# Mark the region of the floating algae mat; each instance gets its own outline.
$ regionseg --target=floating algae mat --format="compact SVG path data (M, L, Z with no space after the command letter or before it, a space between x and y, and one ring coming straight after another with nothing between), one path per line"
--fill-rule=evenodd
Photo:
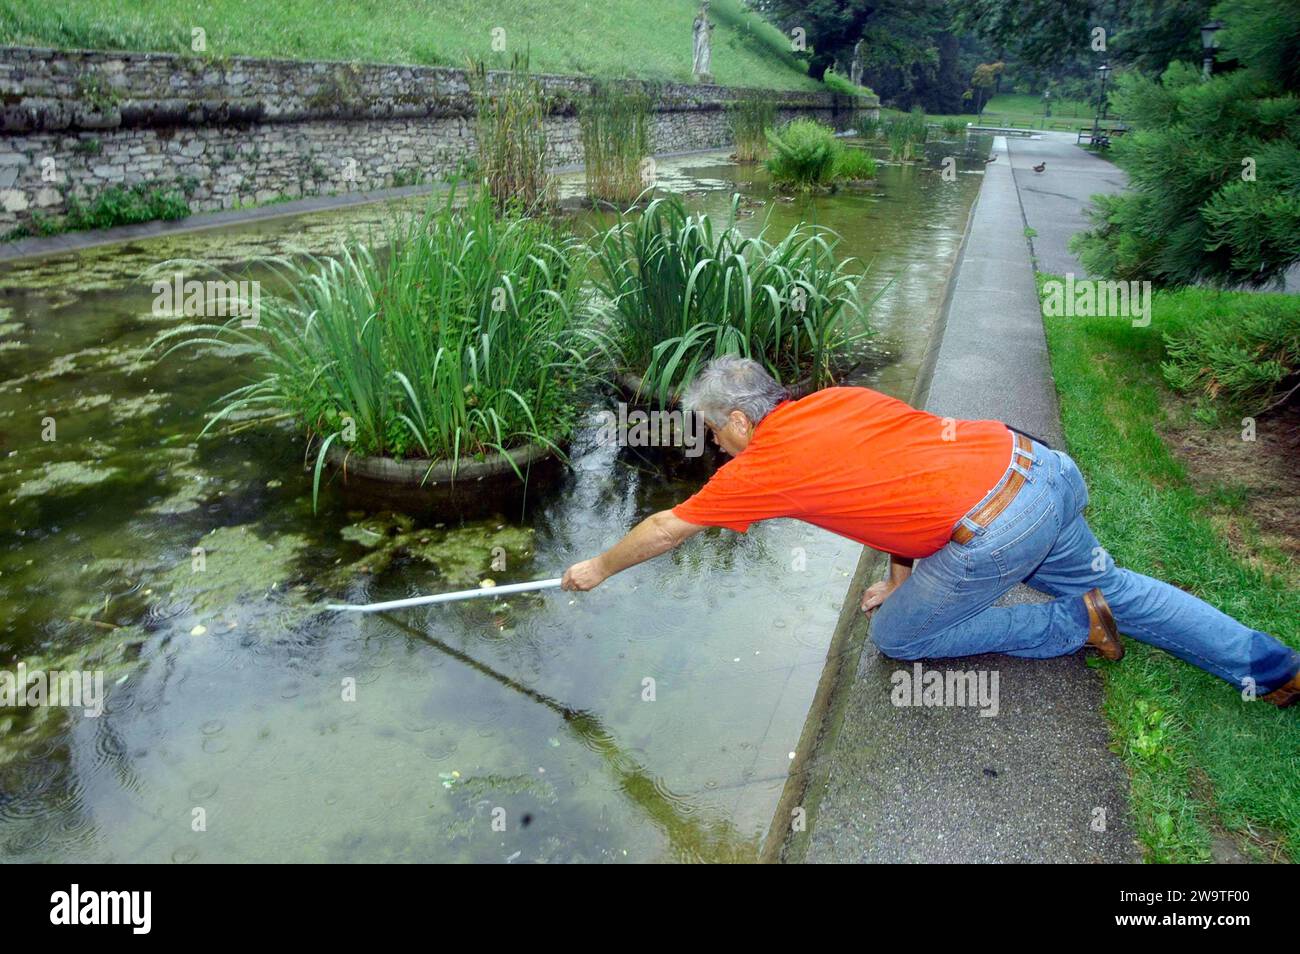
M695 490L584 436L574 445L572 472L521 522L511 513L466 523L351 510L327 488L315 516L300 440L285 422L197 440L205 414L244 370L237 352L198 361L139 362L140 350L179 319L153 313L145 269L167 258L202 258L238 272L249 257L329 248L341 236L383 220L377 206L137 242L0 270L0 667L104 673L104 711L93 719L72 708L0 708L0 857L7 861L569 861L754 860L763 846L818 679L858 548L789 520L757 525L745 536L710 530L672 555L614 578L591 593L525 593L375 615L322 612L324 602L370 602L548 577L610 545L627 526ZM740 221L749 230L770 212L774 230L808 219L842 232L845 252L874 262L868 283L894 282L876 310L880 350L863 382L907 395L980 176L949 182L922 167L883 166L878 190L781 203L754 171L709 154L660 162L662 180L691 193L694 207L721 213L737 188L757 213ZM609 220L589 213L573 223L581 231ZM194 809L203 808L207 830L193 831Z

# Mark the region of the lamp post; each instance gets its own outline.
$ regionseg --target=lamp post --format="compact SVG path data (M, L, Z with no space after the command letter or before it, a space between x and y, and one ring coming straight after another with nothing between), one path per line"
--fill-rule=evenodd
M1203 77L1207 79L1212 75L1214 60L1214 50L1218 47L1217 32L1224 26L1220 20L1213 20L1203 24L1200 28L1203 50Z
M1100 79L1100 91L1099 110L1095 118L1093 134L1094 140L1100 135L1100 127L1101 121L1105 119L1106 107L1107 106L1105 93L1107 76L1110 71L1109 65L1104 63L1096 69Z
M1044 111L1044 119L1047 119L1051 117L1050 90L1045 89L1043 93Z

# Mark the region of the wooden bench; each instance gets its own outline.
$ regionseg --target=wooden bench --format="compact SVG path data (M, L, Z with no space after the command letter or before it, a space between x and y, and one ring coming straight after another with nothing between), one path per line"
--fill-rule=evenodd
M1109 148L1112 138L1125 135L1129 130L1127 126L1121 123L1108 126L1094 126L1080 128L1076 137L1076 145L1081 144L1086 136L1090 140L1088 144L1098 148Z

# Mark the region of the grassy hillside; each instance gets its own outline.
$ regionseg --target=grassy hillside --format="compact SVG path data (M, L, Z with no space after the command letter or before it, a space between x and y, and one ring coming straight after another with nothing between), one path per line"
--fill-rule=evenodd
M0 43L76 48L191 52L191 29L206 30L207 56L222 57L238 55L460 66L470 57L506 64L512 52L528 50L535 71L691 82L692 23L698 7L696 0L341 0L209 0L198 2L179 0L47 0L0 0ZM775 27L741 6L740 0L713 0L713 73L717 83L782 88L820 88L789 51L789 43ZM492 52L492 30L505 29L506 53Z

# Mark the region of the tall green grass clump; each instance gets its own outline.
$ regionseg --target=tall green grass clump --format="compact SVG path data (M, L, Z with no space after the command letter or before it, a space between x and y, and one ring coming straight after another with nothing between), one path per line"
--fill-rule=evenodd
M890 120L885 127L885 133L889 146L891 159L897 161L911 161L917 158L922 151L922 147L928 138L928 128L923 110L918 108L905 115Z
M650 152L649 136L650 98L644 91L633 91L623 85L598 84L582 105L579 117L588 195L594 200L602 200L626 206L636 200L648 185L643 179L641 164Z
M679 196L653 200L637 221L621 220L598 238L596 252L597 279L628 370L642 376L641 390L666 406L703 363L720 354L740 354L762 362L781 382L792 383L808 377L815 388L830 382L835 363L854 343L871 334L857 290L863 274L853 269L854 259L836 261L837 235L826 229L801 223L774 244L763 233L745 238L734 226L739 197L734 197L729 221L722 225L705 214L689 214Z
M809 119L796 119L782 126L780 130L767 132L767 138L771 148L771 155L766 163L774 182L806 188L830 183L833 178L838 146L832 128Z
M767 136L769 131L775 124L776 110L770 99L756 94L748 94L737 99L727 105L727 115L733 138L737 160L743 162L755 162L765 159L769 153Z
M879 116L863 111L858 117L855 128L858 135L869 140L879 139L883 130L883 124Z
M833 168L833 179L838 180L867 180L874 179L876 175L876 160L866 149L849 147L837 142L835 164Z
M515 54L509 71L489 73L483 61L471 64L467 71L470 92L475 105L478 154L477 170L499 212L508 208L526 212L551 206L555 203L556 185L547 168L547 140L545 130L548 100L540 82L528 72L528 59Z
M285 291L263 299L258 320L184 326L160 337L175 349L213 342L236 343L251 353L259 376L224 396L205 431L239 411L292 415L317 444L315 488L330 446L346 444L349 453L453 462L538 442L557 450L576 423L576 392L592 378L604 341L579 318L581 249L577 240L544 221L512 215L497 217L487 190L482 190L461 210L452 201L389 223L388 248L382 255L365 242L348 242L336 258L277 259L270 263Z
M961 135L965 130L965 125L960 119L953 117L947 117L942 122L942 128L946 136L953 137Z

